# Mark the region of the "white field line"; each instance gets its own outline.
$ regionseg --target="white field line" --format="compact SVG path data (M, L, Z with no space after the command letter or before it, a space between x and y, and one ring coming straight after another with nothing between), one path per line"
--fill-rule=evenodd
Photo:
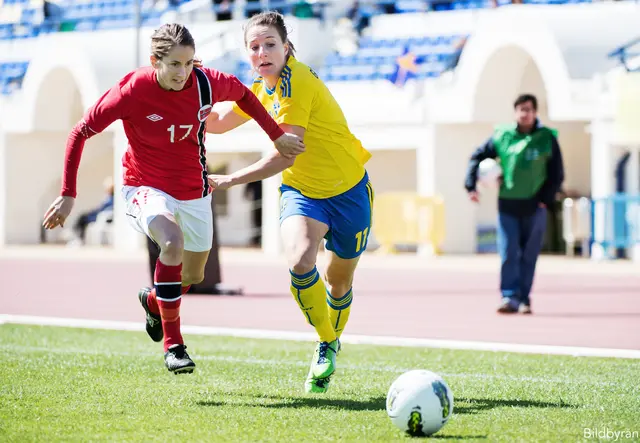
M521 344L474 341L449 340L403 337L359 335L347 335L341 339L344 344L362 344L380 346L413 347L499 352L507 352L533 354L566 355L580 357L599 357L640 359L640 350L544 345ZM102 329L126 331L144 331L144 324L139 322L107 321L103 320L13 315L0 314L0 322L18 324L96 329ZM313 341L317 338L315 334L302 332L235 328L227 328L185 325L180 328L184 334L211 336L222 336L259 339L269 339L293 341Z
M134 352L112 351L66 347L47 347L12 345L0 345L0 350L9 351L15 354L36 353L95 356L111 357L115 356L161 360L162 354L157 352ZM520 382L526 382L542 384L554 383L559 384L576 384L615 387L621 383L583 379L578 379L574 377L546 377L514 376L505 374L465 373L438 372L445 378L452 378ZM264 359L249 357L239 357L220 355L197 354L189 352L193 359L197 361L210 361L261 366L307 368L309 364L307 360L288 360ZM382 365L365 365L339 364L339 369L344 370L362 372L372 372L400 374L416 368L400 367L394 367Z

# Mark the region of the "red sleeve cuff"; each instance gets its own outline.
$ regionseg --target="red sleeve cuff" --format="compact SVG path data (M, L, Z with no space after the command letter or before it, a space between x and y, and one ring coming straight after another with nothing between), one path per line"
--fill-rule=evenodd
M77 192L73 190L62 188L61 192L60 193L61 196L66 196L74 198L78 197L77 196Z

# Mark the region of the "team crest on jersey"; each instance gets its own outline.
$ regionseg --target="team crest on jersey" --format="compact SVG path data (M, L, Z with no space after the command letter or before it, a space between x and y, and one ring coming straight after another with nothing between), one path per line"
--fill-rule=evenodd
M272 109L269 113L273 119L274 118L277 117L280 109L280 104L277 100L273 102Z
M212 105L206 105L202 107L201 107L199 111L198 112L198 119L200 122L204 122L210 114L212 111Z

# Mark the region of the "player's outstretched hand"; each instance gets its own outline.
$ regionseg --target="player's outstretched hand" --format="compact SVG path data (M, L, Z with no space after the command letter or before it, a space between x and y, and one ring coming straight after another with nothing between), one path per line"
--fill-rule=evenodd
M64 227L65 222L72 210L75 202L75 198L67 196L59 196L50 206L44 216L43 226L46 229L53 229L58 226Z
M471 201L475 203L479 203L479 193L476 191L469 191L468 194Z
M276 148L283 157L288 158L293 158L298 155L305 151L305 146L302 140L295 134L286 133L274 141L274 143Z
M208 184L213 188L213 191L220 190L225 190L232 186L231 176L227 175L223 175L212 174L208 175Z

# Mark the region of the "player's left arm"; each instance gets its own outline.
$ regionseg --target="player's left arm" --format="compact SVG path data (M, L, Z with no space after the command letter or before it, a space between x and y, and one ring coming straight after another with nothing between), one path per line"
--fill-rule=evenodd
M208 175L208 181L214 190L224 190L234 186L263 180L279 173L292 166L296 158L286 158L276 151L273 151L255 163L233 173L229 175Z
M552 143L552 150L551 155L547 163L547 175L546 179L538 194L539 202L546 207L552 206L555 201L556 194L560 189L564 180L564 165L561 150L557 139L553 136Z
M268 113L262 104L251 90L250 90L236 77L232 75L216 72L215 90L216 96L214 101L218 102L223 101L234 101L245 114L254 119L270 138L274 143L277 150L285 157L292 157L304 152L304 144L302 140L292 135L287 134L279 127L277 123Z
M293 81L296 76L292 76L292 81L283 97L279 98L280 108L276 120L284 131L297 136L303 139L308 125L314 96L312 88L307 84L303 84L304 78L298 77L298 81ZM257 162L230 175L209 175L209 183L215 189L223 190L233 186L263 180L279 173L290 167L294 164L294 159L285 157L276 152L272 152Z
M227 132L240 126L250 120L250 117L244 116L234 112L233 107L229 106L219 106L211 112L207 119L206 129L208 133L221 134Z
M236 77L233 75L211 70L207 72L212 78L212 82L214 97L214 102L234 101L242 111L255 120L273 141L284 135L283 131L269 115L255 95Z

